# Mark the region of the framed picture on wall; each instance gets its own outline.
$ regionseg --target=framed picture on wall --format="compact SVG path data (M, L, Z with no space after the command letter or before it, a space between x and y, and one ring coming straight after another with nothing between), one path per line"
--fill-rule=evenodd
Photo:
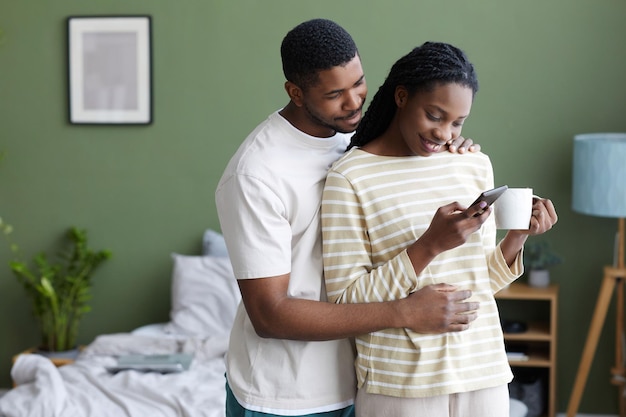
M151 16L70 16L67 20L68 50L68 90L69 120L71 124L134 124L143 125L152 123Z

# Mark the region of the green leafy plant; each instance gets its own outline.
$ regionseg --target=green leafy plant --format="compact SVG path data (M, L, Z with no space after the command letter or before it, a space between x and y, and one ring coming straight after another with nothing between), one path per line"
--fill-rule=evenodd
M524 264L528 269L535 270L548 269L548 268L562 263L562 258L557 255L552 251L548 242L546 241L535 242L527 243L524 248Z
M94 251L88 247L86 230L71 227L66 234L67 248L58 255L58 259L54 262L49 261L45 253L39 253L33 258L32 266L25 262L16 260L10 262L10 269L23 285L33 303L33 312L41 328L42 336L40 350L55 351L63 351L75 348L79 323L85 313L91 310L88 303L91 298L92 276L95 271L103 262L111 257L111 252L107 250Z

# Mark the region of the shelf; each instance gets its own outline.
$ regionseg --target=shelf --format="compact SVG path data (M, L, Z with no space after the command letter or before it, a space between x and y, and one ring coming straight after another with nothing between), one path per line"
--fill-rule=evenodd
M549 353L540 349L530 349L527 360L509 360L510 366L515 367L530 367L545 368L549 368L553 365L550 360Z
M505 346L513 351L522 351L528 355L527 360L519 360L509 359L509 363L512 368L536 368L538 372L544 373L547 378L547 390L548 396L545 416L555 417L556 391L556 357L558 297L558 285L550 285L544 288L531 287L522 283L513 283L494 295L498 304L505 302L509 308L517 303L524 303L517 310L528 327L526 331L518 333L504 333ZM499 308L503 319L514 319L509 315L514 312L510 310L507 318L506 308ZM541 305L536 305L538 301Z
M552 340L552 336L550 333L549 323L545 322L528 322L528 328L525 332L515 333L504 333L505 340L510 341L544 341L549 342Z
M509 361L510 367L524 367L545 368L549 368L551 365L549 359L542 359L538 358L536 359L531 356L528 360L524 361Z
M513 283L495 294L496 299L530 300L554 300L558 294L558 285L554 284L544 288L539 288L531 287L525 284Z

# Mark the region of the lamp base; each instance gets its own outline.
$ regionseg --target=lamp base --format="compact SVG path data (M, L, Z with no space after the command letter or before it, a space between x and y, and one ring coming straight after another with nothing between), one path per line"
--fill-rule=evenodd
M626 417L626 409L624 397L624 387L626 387L626 376L623 368L622 353L624 348L623 335L623 322L624 300L623 294L624 286L624 277L626 277L626 269L606 266L604 270L604 276L582 356L567 410L567 417L575 417L577 412L597 346L611 300L613 292L617 291L617 320L616 343L616 365L613 370L612 382L620 387L619 391L620 417Z

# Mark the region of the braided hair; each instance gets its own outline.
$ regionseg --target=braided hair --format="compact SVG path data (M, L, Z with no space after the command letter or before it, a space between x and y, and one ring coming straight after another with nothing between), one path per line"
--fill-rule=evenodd
M478 83L474 68L463 51L449 44L436 42L426 42L398 60L392 67L388 76L373 98L348 147L362 146L383 134L390 124L396 112L395 91L397 86L404 86L410 95L420 92L432 91L436 87L443 84L455 83L472 89L474 95L478 90Z
M332 67L345 65L353 59L358 53L356 45L350 34L335 22L325 19L312 19L298 25L288 32L281 43L281 54L283 70L286 79L303 89L313 86L319 80L318 75L320 71L331 69Z

